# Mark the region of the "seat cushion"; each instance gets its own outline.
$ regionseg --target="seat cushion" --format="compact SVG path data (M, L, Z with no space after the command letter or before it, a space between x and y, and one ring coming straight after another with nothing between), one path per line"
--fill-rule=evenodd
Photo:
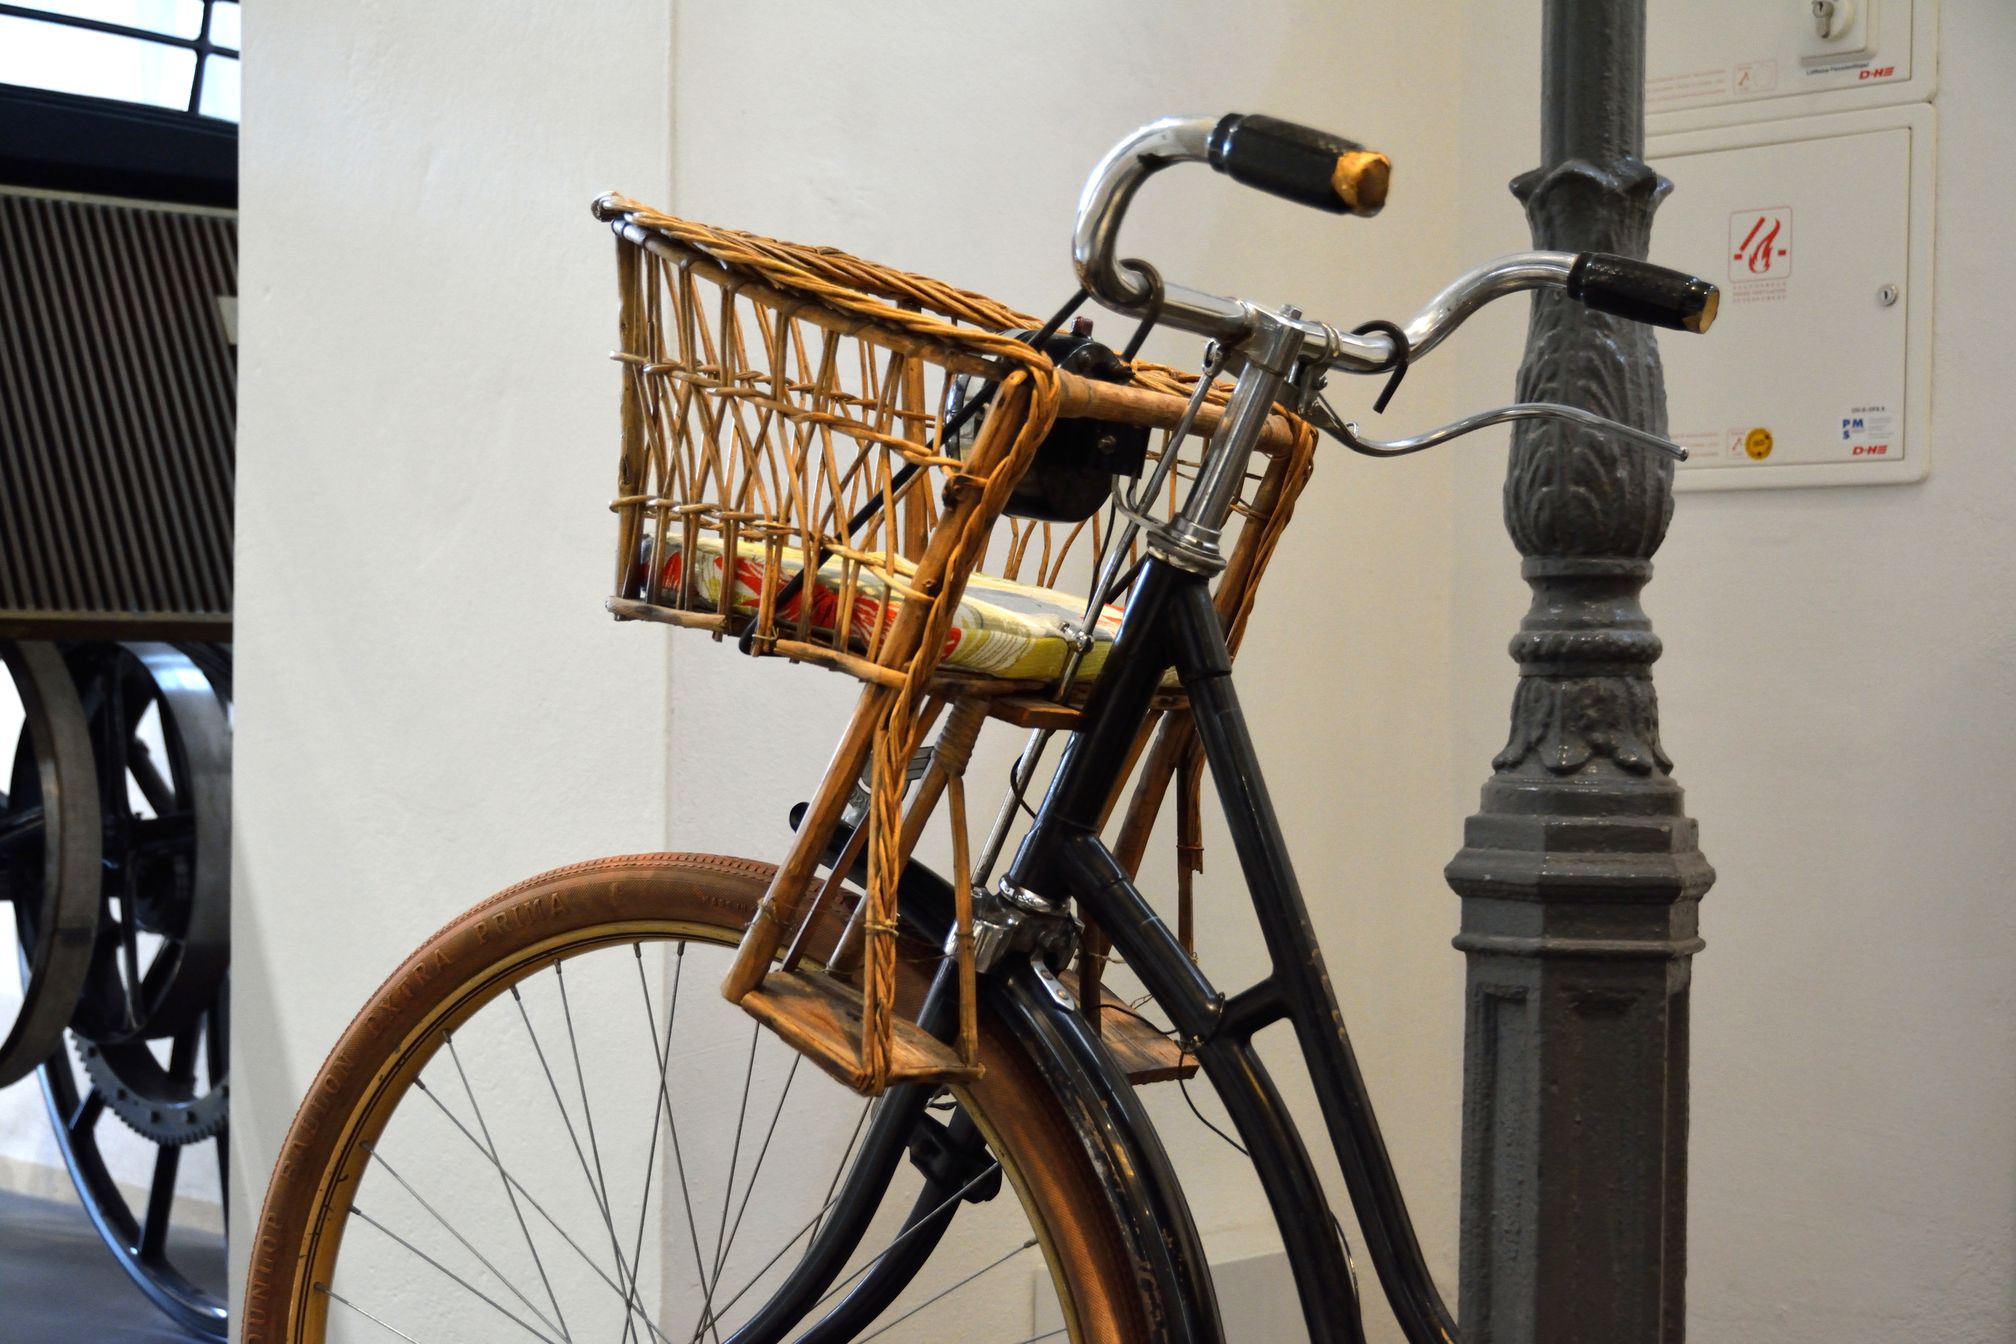
M1054 683L1060 676L1071 648L1064 627L1081 625L1086 605L1085 597L976 573L970 577L947 636L940 666L973 675ZM731 596L733 614L754 617L765 582L781 587L802 570L800 552L786 551L778 562L779 573L772 577L762 543L738 542ZM856 652L866 648L870 633L896 618L906 597L881 575L861 565L857 572L848 641ZM724 584L724 547L719 537L703 535L694 545L701 558L692 583L696 604L719 612ZM811 625L830 641L838 627L842 559L830 556L821 567L812 595ZM1079 670L1081 682L1097 675L1121 622L1122 608L1108 604L1091 632L1094 641ZM684 577L685 557L677 541L667 540L658 574L661 592L674 592ZM797 622L804 595L801 591L784 605L777 621L781 634ZM907 576L914 568L898 557L898 575Z

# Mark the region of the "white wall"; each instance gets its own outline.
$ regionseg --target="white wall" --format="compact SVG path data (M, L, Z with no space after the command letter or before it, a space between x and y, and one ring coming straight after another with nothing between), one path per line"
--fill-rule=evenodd
M2016 490L2004 411L2016 280L2006 236L2016 197L2007 174L2016 16L2007 6L1946 0L1940 55L1932 474L1923 485L1682 494L1645 603L1668 650L1657 671L1664 739L1719 878L1700 911L1707 949L1695 959L1689 1292L1691 1337L1706 1341L2005 1341L2016 1336L2016 976L2016 915L2005 882L2016 855L2006 804L2016 792L2016 621L2012 621L2010 549ZM1464 456L1456 480L1456 774L1478 783L1502 738L1514 675L1501 651L1526 604L1514 553L1499 522L1502 451ZM1465 123L1472 159L1537 154L1537 18L1520 5L1478 15L1467 31ZM1466 405L1506 398L1525 317L1507 308L1465 344ZM1500 173L1466 170L1465 232L1477 248L1520 219ZM1711 268L1715 260L1664 255L1655 223L1654 259Z
M243 145L237 691L232 1223L239 1266L279 1142L302 1090L349 1016L411 947L457 911L523 875L591 855L663 846L665 637L605 617L616 388L603 354L615 344L611 243L587 207L609 185L662 194L669 169L669 21L661 5L454 4L337 7L298 0L249 13Z

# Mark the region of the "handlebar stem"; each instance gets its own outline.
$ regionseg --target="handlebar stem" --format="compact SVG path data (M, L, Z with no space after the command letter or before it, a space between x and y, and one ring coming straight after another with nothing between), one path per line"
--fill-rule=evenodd
M1148 550L1183 569L1214 575L1226 564L1217 543L1244 481L1250 459L1280 393L1293 376L1300 331L1299 315L1291 308L1279 314L1256 311L1257 329L1243 352L1241 372L1218 425L1208 443L1197 476L1184 503L1175 516L1148 534Z

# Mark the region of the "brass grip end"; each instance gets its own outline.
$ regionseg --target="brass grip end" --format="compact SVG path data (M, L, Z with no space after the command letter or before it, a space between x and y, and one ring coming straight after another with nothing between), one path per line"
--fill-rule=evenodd
M1682 321L1685 329L1696 334L1705 333L1711 326L1716 318L1719 306L1719 289L1710 287L1706 300L1698 312L1689 315Z
M1331 177L1332 188L1351 213L1363 217L1375 216L1384 206L1390 182L1391 161L1385 154L1373 151L1355 150L1338 155Z

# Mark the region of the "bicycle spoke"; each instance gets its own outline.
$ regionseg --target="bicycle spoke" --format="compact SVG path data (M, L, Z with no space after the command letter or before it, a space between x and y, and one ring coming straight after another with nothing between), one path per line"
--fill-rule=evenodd
M545 1344L562 1344L540 1332L480 1289L372 1217L353 1203L349 1212L403 1247L412 1254L490 1306L499 1313Z
M829 1198L815 1214L758 1269L736 1294L720 1307L718 1315L724 1315L736 1305L783 1257L793 1246L814 1232L818 1225L837 1202L837 1198ZM690 1343L699 1339L699 1331L697 1327Z
M871 1099L863 1104L853 1132L843 1152L826 1196L824 1208L831 1208L835 1200L838 1187L869 1117L875 1106L877 1099ZM815 1217L814 1230L815 1237L819 1219ZM819 1217L823 1218L823 1210Z
M451 1036L444 1032L443 1039L483 1136L479 1150L483 1151L504 1178L506 1195L529 1252L532 1257L564 1336L566 1332L563 1312L558 1303L556 1293L511 1189L513 1183L502 1164L493 1139L463 1067ZM439 1105L439 1101L417 1078L415 1085Z
M600 1193L550 1067L517 987L513 985L510 992L549 1086L549 1090L567 1132L583 1176L589 1187L591 1196L597 1197L597 1206L609 1235L619 1277L633 1279L623 1261L606 1201L600 1198Z
M716 1265L715 1272L717 1282L725 1266L728 1255L739 1232L765 1158L769 1150L781 1117L785 1102L805 1056L794 1052L792 1061L763 1141L751 1170L748 1184L745 1188L734 1222L729 1228L727 1242Z
M400 1330L336 1292L326 1284L316 1284L314 1289L352 1311L411 1344L419 1344L411 1336Z
M538 1214L581 1260L621 1301L625 1296L624 1291L558 1222L516 1176L509 1173L473 1134L421 1080L415 1079L414 1087L431 1102L477 1151L495 1166L506 1183ZM669 1337L647 1319L647 1327L664 1344L671 1344Z
M654 1099L651 1135L648 1147L643 1197L641 1201L633 1258L641 1255L642 1238L652 1185L651 1173L654 1168L660 1117L671 1120L666 1078L678 1009L679 990L682 981L685 943L676 944L674 981L669 999L665 1033L661 1044L658 1039L648 980L644 974L641 944L632 945L647 1024L652 1031L654 1052L657 1056L659 1097ZM695 1254L695 1265L703 1286L711 1295L711 1282L701 1269L696 1226L689 1194L683 1201ZM678 1153L676 1123L670 1126L676 1159ZM683 1196L687 1193L682 1158L679 1164Z
M897 1236L880 1252L831 1289L814 1304L814 1309L824 1304L899 1246L921 1227L988 1178L1000 1165L992 1162L970 1181ZM771 1267L831 1209L835 1200L831 1198L810 1223L781 1248L741 1289L719 1309L724 1314L758 1283ZM696 1344L704 1327L714 1323L709 1319L696 1328L688 1344Z
M651 1125L636 1229L633 1240L632 1262L641 1265L643 1236L648 1217L660 1126L658 1108L654 1099L652 1107ZM642 943L637 943L632 946L640 984L645 993L646 1011L649 1018L648 982L644 973ZM660 1054L657 1062L660 1076L664 1074L667 1064L665 1056ZM666 1046L669 1051L672 1024L668 1020ZM631 1338L630 1325L626 1319L625 1332L625 1343Z
M154 1175L144 1218L140 1254L143 1260L160 1261L165 1257L167 1238L173 1215L173 1202L178 1176L181 1147L164 1146L157 1150ZM171 1046L168 1073L171 1086L193 1090L200 1029L200 1023L175 1037Z
M999 1162L991 1162L974 1177L929 1211L924 1217L916 1219L877 1254L831 1288L814 1304L815 1308L822 1305L870 1270L899 1246L999 1170Z
M378 1152L375 1145L366 1142L363 1147L370 1159L382 1168L428 1213L475 1258L544 1325L559 1332L563 1340L572 1340L564 1326L550 1320L475 1246L465 1237Z
M971 1273L867 1335L860 1337L859 1344L865 1344L921 1312L952 1293L969 1284L1038 1244L1036 1239L1032 1238L1020 1246L1016 1247L989 1264Z
M739 1163L739 1155L747 1117L748 1100L753 1078L757 1045L761 1037L762 1025L753 1021L734 1137L731 1148L731 1159L723 1191L721 1215L712 1267L712 1281L718 1281L725 1255L729 1210L733 1200L734 1182Z
M633 1338L632 1306L635 1300L636 1267L626 1267L613 1219L613 1214L590 1104L561 963L556 961L553 968L560 995L574 1069L593 1161L597 1194L610 1240L611 1250L620 1274L628 1280L624 1341Z
M680 1184L681 1194L694 1256L696 1272L703 1294L702 1325L696 1327L692 1338L697 1340L712 1322L711 1306L715 1285L708 1275L701 1257L697 1228L676 1120L671 1106L665 1067L661 1067L657 1083L658 1099L664 1113ZM675 955L674 981L670 997L666 1032L662 1048L658 1039L655 1014L651 1006L648 982L640 976L648 1024L652 1033L653 1049L662 1062L669 1062L673 1025L676 1020L678 998L683 975L685 945L681 942ZM713 1331L718 1344L718 1329Z

